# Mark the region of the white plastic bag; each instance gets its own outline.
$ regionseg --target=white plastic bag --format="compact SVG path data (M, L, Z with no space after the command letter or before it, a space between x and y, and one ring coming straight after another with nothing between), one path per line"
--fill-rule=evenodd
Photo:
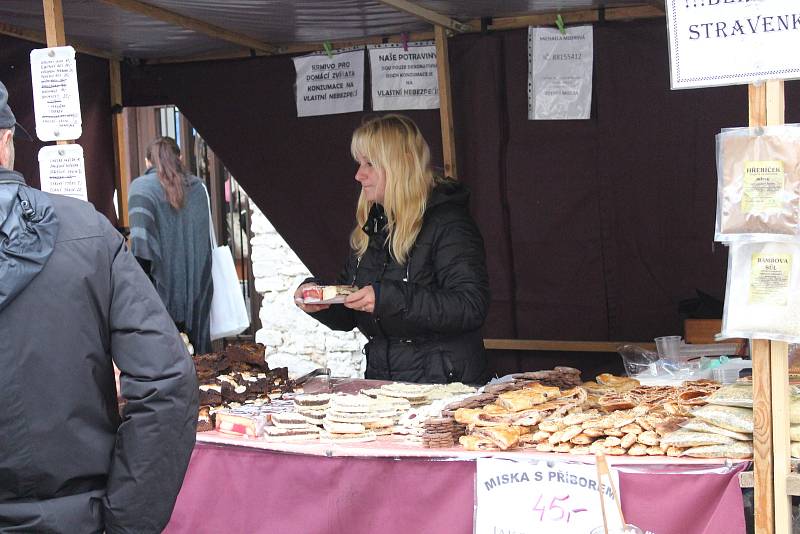
M212 265L213 295L210 310L210 336L212 340L237 335L249 327L250 321L230 248L226 245L212 248Z
M226 245L222 246L217 246L216 240L211 221L210 204L209 198L209 224L212 260L212 272L213 294L210 310L210 338L214 340L239 334L250 326L250 318L247 310L230 248Z

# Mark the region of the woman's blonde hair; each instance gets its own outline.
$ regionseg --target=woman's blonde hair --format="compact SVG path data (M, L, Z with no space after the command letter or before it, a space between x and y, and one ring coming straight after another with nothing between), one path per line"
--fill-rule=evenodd
M428 198L434 184L434 176L430 163L430 151L427 143L415 123L407 117L395 113L366 120L352 135L351 150L354 159L364 158L385 175L386 185L383 206L386 215L389 247L393 258L400 264L405 263L420 231ZM356 212L356 226L351 234L350 245L359 258L364 255L368 245L369 237L362 229L366 222L373 203L367 200L362 190Z

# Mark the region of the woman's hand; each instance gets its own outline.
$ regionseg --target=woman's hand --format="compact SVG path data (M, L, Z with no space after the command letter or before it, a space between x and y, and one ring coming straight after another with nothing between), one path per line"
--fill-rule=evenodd
M373 287L368 285L351 294L346 297L344 304L347 307L359 311L370 313L374 312L375 302L375 293Z
M296 290L294 296L295 304L302 310L307 313L314 313L323 310L328 309L330 305L328 304L303 304L303 290L310 287L318 285L312 282L301 284Z

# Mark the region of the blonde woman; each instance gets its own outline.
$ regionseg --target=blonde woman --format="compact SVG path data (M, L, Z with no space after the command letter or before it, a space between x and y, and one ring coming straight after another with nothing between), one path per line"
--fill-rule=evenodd
M365 348L367 359L366 378L426 383L462 382L479 383L485 380L486 361L480 329L484 322L490 298L483 239L468 211L469 193L461 183L435 176L431 168L429 147L416 125L407 117L391 114L366 121L353 133L350 150L357 164L356 179L362 187L356 212L356 225L350 236L351 255L337 283L355 285L361 289L347 297L344 305L313 305L300 302L303 289L318 281L308 280L297 289L296 298L299 307L333 329L346 331L357 327L369 340Z

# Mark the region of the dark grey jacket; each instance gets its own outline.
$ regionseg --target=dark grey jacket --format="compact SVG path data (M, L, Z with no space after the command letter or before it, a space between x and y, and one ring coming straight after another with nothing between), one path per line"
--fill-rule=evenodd
M0 168L0 210L0 440L0 532L75 533L159 533L169 519L194 444L197 409L197 387L193 364L160 300L118 232L86 202L44 193L23 185L22 175ZM122 418L118 414L112 360L121 370L122 392L127 401Z
M445 181L433 189L425 213L422 227L406 263L401 265L392 258L386 245L385 215L379 205L375 205L363 230L370 236L368 249L360 260L351 255L337 283L375 286L377 299L375 311L371 314L336 305L311 315L333 329L349 330L357 326L369 340L365 348L367 359L366 378L429 383L463 382L482 383L486 378L486 359L480 330L487 314L490 297L483 239L468 211L468 190L459 182Z

